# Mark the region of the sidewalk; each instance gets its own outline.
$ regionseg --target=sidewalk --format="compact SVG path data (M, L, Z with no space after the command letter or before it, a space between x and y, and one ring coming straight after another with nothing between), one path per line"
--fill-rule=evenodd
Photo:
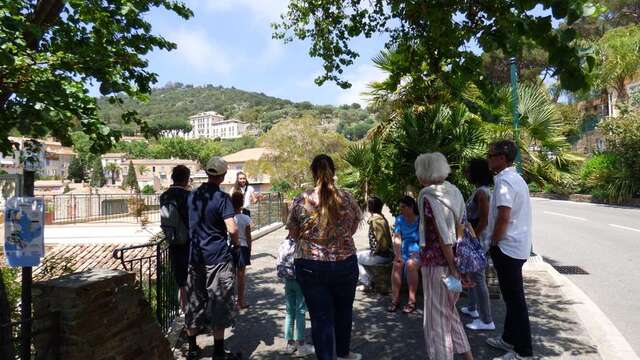
M237 318L237 326L229 332L225 346L234 351L242 351L244 359L289 359L280 353L285 344L282 338L285 309L283 283L276 277L275 266L278 246L286 233L283 228L260 239L254 243L252 263L248 270L248 301L252 305ZM534 340L534 351L537 359L601 359L597 349L572 308L572 301L564 298L553 278L546 271L527 271L525 284ZM352 351L361 353L365 360L410 359L424 359L424 344L422 328L422 299L418 300L418 311L410 315L386 312L389 298L378 295L367 295L357 291L354 307L354 323L352 339ZM502 300L492 300L492 307L498 330L491 332L467 332L475 359L491 359L502 354L487 347L484 342L487 337L500 335L505 311ZM205 350L201 358L211 358L213 346L212 336L198 336L198 343ZM364 226L356 235L356 245L360 250L369 247ZM307 320L307 340L310 341L310 324ZM179 348L176 353L176 359L184 359ZM469 318L463 318L463 322L468 322ZM466 302L462 298L460 306Z

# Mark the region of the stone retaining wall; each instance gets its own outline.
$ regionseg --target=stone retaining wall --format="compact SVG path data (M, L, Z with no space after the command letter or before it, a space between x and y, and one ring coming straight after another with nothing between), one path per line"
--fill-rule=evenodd
M76 273L43 282L35 283L33 287L35 329L48 329L54 324L54 328L34 337L34 345L40 359L88 360L93 359L125 360L148 359L168 360L173 358L169 345L153 315L149 303L144 299L141 289L135 286L135 278L133 274L118 270L94 269L89 271ZM57 321L53 324L50 319L52 313L57 313ZM56 350L43 354L47 348Z

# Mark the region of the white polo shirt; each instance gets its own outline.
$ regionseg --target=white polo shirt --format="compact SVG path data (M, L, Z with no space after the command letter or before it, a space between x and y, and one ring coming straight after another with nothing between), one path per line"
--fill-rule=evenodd
M513 258L525 260L529 258L532 247L532 220L531 207L528 187L526 183L513 166L505 169L494 177L494 189L490 200L489 221L487 232L488 236L492 236L498 213L498 207L503 206L511 208L510 220L504 238L499 241L499 247L504 254Z

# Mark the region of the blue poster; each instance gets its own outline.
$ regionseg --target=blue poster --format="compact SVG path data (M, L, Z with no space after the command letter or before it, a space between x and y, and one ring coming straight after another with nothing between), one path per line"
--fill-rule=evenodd
M9 266L14 267L38 266L42 257L44 256L44 202L42 198L28 197L12 197L6 201L5 212L5 235L4 250Z

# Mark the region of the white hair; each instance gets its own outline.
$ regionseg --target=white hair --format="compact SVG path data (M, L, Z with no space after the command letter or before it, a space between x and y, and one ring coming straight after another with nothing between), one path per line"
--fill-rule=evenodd
M435 152L433 153L426 153L418 156L415 161L415 173L418 178L436 184L443 182L447 178L451 171L450 167L445 156L439 152Z

